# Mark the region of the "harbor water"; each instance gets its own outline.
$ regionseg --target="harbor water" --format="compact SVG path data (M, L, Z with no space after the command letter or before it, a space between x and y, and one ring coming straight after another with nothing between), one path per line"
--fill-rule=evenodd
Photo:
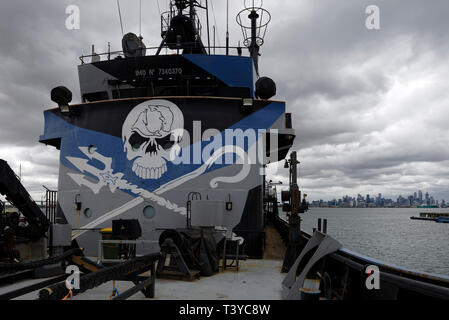
M449 224L438 223L431 221L410 220L411 216L419 216L419 212L449 212L449 209L389 208L311 208L307 213L301 215L303 220L301 226L302 230L310 234L317 225L318 218L328 219L328 234L342 243L344 247L360 254L402 267L417 271L444 275L449 276ZM281 212L281 217L285 218L285 214Z

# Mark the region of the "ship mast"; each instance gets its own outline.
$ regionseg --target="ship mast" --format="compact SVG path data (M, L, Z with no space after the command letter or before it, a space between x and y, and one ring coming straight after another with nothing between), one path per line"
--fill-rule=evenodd
M247 1L245 1L245 7L237 16L237 22L241 27L244 39L244 45L249 49L251 58L252 57L257 74L259 76L259 65L260 47L264 44L264 40L268 24L271 20L271 14L266 10L262 8L263 4L262 0L257 4L255 0L250 0L251 4L247 6ZM247 22L246 17L250 19L250 23Z
M161 14L161 35L163 39L156 54L158 56L163 47L167 47L172 50L183 50L183 53L192 54L208 54L201 39L201 31L202 27L198 16L196 10L201 9L208 10L207 5L203 6L198 0L170 0L170 10Z

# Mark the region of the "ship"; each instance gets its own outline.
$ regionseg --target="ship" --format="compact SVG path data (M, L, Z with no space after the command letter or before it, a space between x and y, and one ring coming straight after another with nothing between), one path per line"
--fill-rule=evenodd
M258 78L257 60L262 39L258 37L249 45L251 56L237 55L237 48L227 48L235 51L236 55L215 55L202 43L197 10L206 10L198 1L170 1L170 11L162 15L162 44L156 48L147 48L136 34L126 34L123 38L123 53L112 59L109 54L103 61L100 55L82 58L78 70L83 104L70 105L63 99L72 95L67 88L55 88L52 95L61 104L58 108L45 111L45 130L39 142L60 149L60 160L58 194L58 219L80 231L71 237L89 255L95 254L101 235L98 230L108 227L112 218L137 219L141 225L143 239L157 241L161 232L156 229L186 226L188 194L202 198L193 205L217 205L206 210L217 210L217 217L227 203L232 203L232 208L225 210L217 223L245 239L248 256L262 258L263 232L263 168L268 163L284 159L295 138L290 115L286 113L285 102L269 100L275 91L275 83L270 79L262 76L255 87L254 83ZM175 54L160 54L167 48ZM79 203L81 214L75 210L75 203ZM154 54L147 55L152 49Z
M275 100L276 84L270 77L261 76L260 51L271 15L268 11L252 2L239 13L236 20L243 32L243 46L231 47L228 39L224 48L210 43L209 21L204 36L198 10L208 17L208 1L169 0L169 10L161 15L161 45L146 48L141 35L126 33L122 39L122 51L82 56L78 71L82 104L72 104L72 91L63 86L55 87L50 94L57 106L44 111L45 129L38 141L60 151L58 190L46 190L49 200L44 217L28 197L24 204L5 183L1 193L30 210L24 212L30 221L45 221L36 225L39 239L44 233L48 235L48 255L37 262L16 261L0 264L0 274L9 279L24 270L38 269L48 275L54 271L54 278L19 289L15 287L0 293L0 299L18 298L34 292L42 300L110 298L116 300L131 298L143 294L137 298L196 299L275 299L304 300L449 298L449 277L408 270L352 252L327 234L327 221L320 221L313 235L301 231L301 217L308 209L306 195L298 189L298 154L292 148L296 135L292 119L284 101ZM267 178L266 166L283 160L289 176L289 189L282 192L279 200L275 184ZM81 269L80 287L74 287L75 282L63 281L60 271L67 263ZM287 214L287 220L279 218L279 203ZM10 169L6 171L11 181L19 185ZM225 52L215 55L217 49Z

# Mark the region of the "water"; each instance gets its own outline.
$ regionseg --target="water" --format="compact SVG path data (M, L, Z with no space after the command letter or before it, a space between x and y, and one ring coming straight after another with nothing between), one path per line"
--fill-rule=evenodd
M301 215L303 219L301 229L311 235L313 228L317 228L317 218L328 219L328 234L342 243L345 248L382 261L413 270L449 276L449 224L445 224L428 221L411 220L410 216L419 216L419 212L449 212L449 208L445 209L424 209L410 208L402 209L396 208L392 209L384 208L311 208L308 213Z

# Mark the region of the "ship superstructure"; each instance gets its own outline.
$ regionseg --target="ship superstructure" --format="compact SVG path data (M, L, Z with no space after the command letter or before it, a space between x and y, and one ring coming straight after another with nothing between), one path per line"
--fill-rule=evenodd
M208 10L203 1L170 1L170 11L162 14L162 41L159 47L146 48L141 37L127 33L123 39L123 51L111 58L111 53L80 58L82 62L78 69L83 104L69 105L71 94L66 88L55 88L51 94L60 107L45 111L45 131L39 141L60 150L60 162L58 192L58 222L72 224L74 245L84 248L87 255L97 254L100 230L110 226L113 219L138 219L142 227L142 239L157 240L163 229L184 227L192 224L188 204L194 194L203 213L200 218L194 216L196 226L210 225L219 226L243 240L246 255L262 258L264 236L263 191L265 164L284 159L293 142L295 134L284 102L269 100L276 93L275 84L270 78L259 77L258 54L261 43L260 31L267 26L261 23L261 8L251 7L247 8L252 26L251 36L245 41L250 56L242 56L242 48L234 48L237 55L230 55L229 43L226 49L227 55L210 54L211 48L203 44L197 10ZM140 253L155 250L153 245L138 247Z

